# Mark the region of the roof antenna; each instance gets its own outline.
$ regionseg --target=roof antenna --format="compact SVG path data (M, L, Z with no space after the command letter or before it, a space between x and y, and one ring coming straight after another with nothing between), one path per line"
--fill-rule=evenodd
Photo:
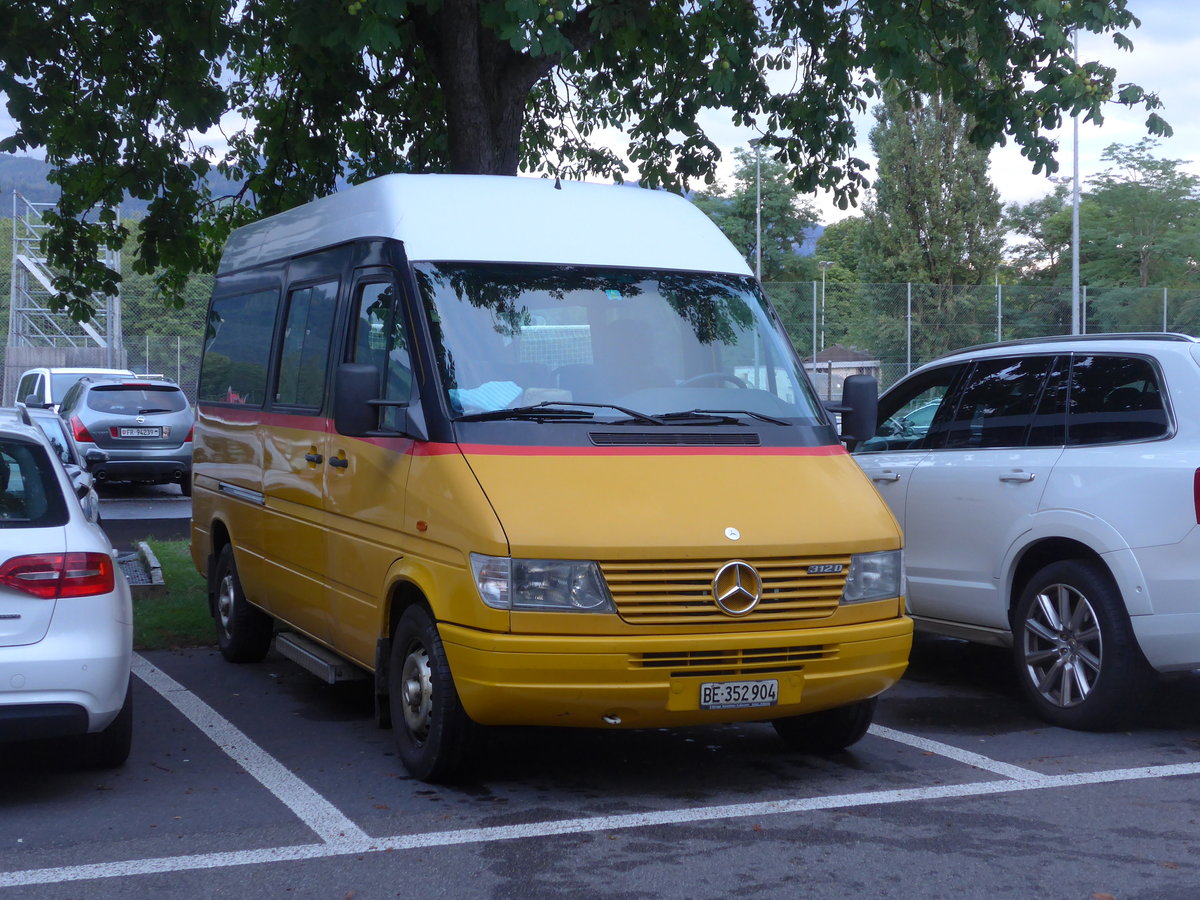
M554 188L557 190L561 190L561 184L560 179L558 175L556 175Z

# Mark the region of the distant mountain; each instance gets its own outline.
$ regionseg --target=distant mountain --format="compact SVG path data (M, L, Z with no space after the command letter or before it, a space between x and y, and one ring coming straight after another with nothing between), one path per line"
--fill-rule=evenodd
M800 256L811 256L815 255L816 249L816 243L825 230L825 225L817 224L805 229L804 235L804 239L797 251Z
M14 190L33 203L56 203L60 193L58 187L47 180L51 166L43 160L9 154L0 154L0 217L6 217L12 214L12 195ZM148 201L136 200L126 197L121 206L120 212L121 216L137 216L144 213L148 207ZM224 190L228 183L214 171L208 176L215 189Z
M0 215L6 216L12 213L11 198L14 190L31 202L40 203L56 203L59 193L58 188L46 180L51 167L45 162L39 159L8 154L0 154Z

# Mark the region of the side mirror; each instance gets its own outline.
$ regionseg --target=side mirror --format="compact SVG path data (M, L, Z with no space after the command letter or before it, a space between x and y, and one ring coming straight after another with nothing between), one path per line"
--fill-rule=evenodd
M335 429L340 434L351 436L393 437L404 435L420 441L428 441L428 433L420 407L406 401L377 399L380 392L380 372L374 365L360 363L345 363L338 367L335 374L333 413ZM387 430L381 430L379 410L384 407L400 410L394 421L389 421Z
M85 470L74 464L65 464L65 468L71 481L76 494L81 500L92 490L93 481L91 476Z
M40 397L35 393L30 393L25 397L23 402L26 407L38 409L45 408L45 405Z
M96 448L92 448L87 450L84 457L86 463L90 466L96 464L106 463L110 457L106 451Z
M345 363L338 367L335 374L334 399L334 424L338 433L349 436L362 436L378 430L379 418L378 408L370 402L379 395L380 372L374 365L360 363Z
M878 404L878 388L875 379L866 375L854 375L846 378L843 387L842 399L839 405L828 408L841 414L841 440L848 442L856 442L864 441L874 436L877 424Z

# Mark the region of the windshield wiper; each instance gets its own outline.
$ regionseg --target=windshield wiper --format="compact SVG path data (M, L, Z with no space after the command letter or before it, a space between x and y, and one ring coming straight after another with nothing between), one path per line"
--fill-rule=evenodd
M594 413L583 410L557 409L546 409L546 402L537 405L506 408L465 414L456 418L455 421L480 421L529 419L539 421L564 420L587 420L594 417Z
M613 409L635 420L657 425L666 424L661 419L624 407L612 404L558 400L549 400L533 405L488 411L460 416L454 421L482 421L504 419L562 420L577 419L593 419L595 414L587 411L589 409Z
M661 419L674 421L692 419L700 421L714 421L724 424L738 424L737 416L743 416L782 426L791 424L786 421L753 411L736 409L693 409L693 410L670 413L661 415Z

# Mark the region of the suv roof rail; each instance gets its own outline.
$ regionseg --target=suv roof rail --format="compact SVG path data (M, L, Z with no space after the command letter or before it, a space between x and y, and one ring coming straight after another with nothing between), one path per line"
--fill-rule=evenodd
M1193 336L1181 333L1165 332L1122 332L1120 333L1095 333L1072 335L1050 335L1033 338L1014 339L1003 341L982 343L961 348L942 354L938 359L969 352L995 348L1025 346L1056 342L1080 343L1117 340L1142 340L1172 342L1188 342L1195 343L1199 340Z

